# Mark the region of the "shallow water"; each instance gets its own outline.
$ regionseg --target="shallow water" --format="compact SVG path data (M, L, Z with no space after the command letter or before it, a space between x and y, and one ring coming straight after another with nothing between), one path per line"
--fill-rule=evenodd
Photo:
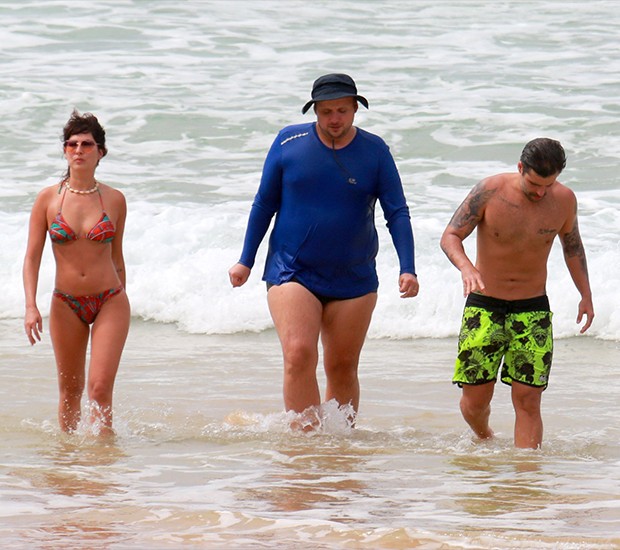
M356 429L350 428L343 413L328 405L320 434L306 435L291 432L281 406L281 374L277 338L273 332L228 336L188 335L169 325L135 322L115 394L116 439L99 441L85 423L72 437L60 434L55 421L54 367L50 347L44 343L37 354L16 343L20 326L13 322L2 322L3 334L12 333L10 352L2 350L2 362L11 366L0 396L0 423L4 442L0 470L0 532L4 548L413 548L615 548L618 544L620 489L618 384L613 365L618 353L618 344L585 338L558 341L552 381L542 401L546 432L542 451L512 449L512 415L507 387L497 387L493 416L496 441L476 445L458 414L458 390L449 383L454 344L451 339L399 341L369 340L361 363L362 403ZM598 377L584 380L580 372L585 361Z

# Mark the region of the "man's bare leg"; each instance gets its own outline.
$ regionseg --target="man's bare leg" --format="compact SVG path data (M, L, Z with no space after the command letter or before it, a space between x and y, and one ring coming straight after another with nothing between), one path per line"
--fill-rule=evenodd
M490 404L494 392L495 382L476 385L463 385L462 390L463 390L460 403L460 407L463 417L479 439L488 439L492 438L494 434L489 425L489 421L491 410Z
M361 297L347 300L329 302L324 308L323 320L321 335L324 353L324 365L326 374L327 384L325 400L335 399L339 405L351 404L356 413L359 407L360 390L358 376L359 359L377 299L377 294L373 292Z
M316 373L318 358L318 341L323 307L317 298L300 284L291 282L271 287L268 293L268 303L272 318L281 343L284 366L283 390L285 409L301 413L310 407L318 408L321 402Z
M513 381L512 388L512 400L515 411L515 420L514 443L517 448L530 448L535 449L541 447L543 435L543 424L541 414L541 399L544 388L534 387L519 383Z

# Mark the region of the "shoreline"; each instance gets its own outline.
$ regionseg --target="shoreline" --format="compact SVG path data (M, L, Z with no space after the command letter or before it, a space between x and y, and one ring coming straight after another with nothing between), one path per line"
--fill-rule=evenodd
M136 393L148 395L154 407L162 406L173 397L180 410L201 399L206 403L200 415L224 419L242 409L247 414L259 413L270 414L282 411L282 362L280 345L275 330L229 334L191 334L178 329L175 325L133 319L116 381L115 394L115 410L130 410L135 407ZM459 390L451 381L457 345L457 338L425 338L401 340L383 339L367 339L360 358L359 375L361 389L360 420L384 425L387 418L409 418L414 424L423 423L424 414L433 414L441 426L457 426L466 431L458 409ZM0 330L4 336L0 343L0 359L10 368L5 391L8 398L12 386L19 394L17 403L4 400L8 415L17 417L30 414L28 394L45 402L46 415L53 421L57 396L56 367L49 335L44 331L42 341L31 347L23 331L21 319L0 320ZM563 409L563 400L572 394L579 398L579 383L584 367L591 374L594 387L614 387L615 368L620 342L581 336L556 340L549 386L544 393L543 418L552 418ZM499 395L493 399L493 422L499 423L500 432L510 432L513 416L509 395ZM325 386L320 352L317 374L322 396ZM508 393L508 385L496 383L496 393Z

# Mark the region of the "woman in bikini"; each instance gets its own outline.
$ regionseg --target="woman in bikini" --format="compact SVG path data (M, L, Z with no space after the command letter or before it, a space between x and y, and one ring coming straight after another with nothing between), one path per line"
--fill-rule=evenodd
M66 433L76 430L81 418L81 401L86 381L86 355L90 338L90 359L87 388L91 409L91 420L100 435L112 434L112 405L113 387L130 324L130 305L124 289L126 284L122 244L126 213L126 203L123 193L95 180L95 171L100 161L107 153L104 130L95 116L89 113L82 115L74 111L63 130L63 147L68 166L67 172L59 184L47 187L38 194L31 212L28 243L23 268L25 296L25 330L31 345L41 340L42 317L37 306L36 297L41 259L48 232L56 264L55 287L50 307L49 328L57 365L59 388L59 424Z

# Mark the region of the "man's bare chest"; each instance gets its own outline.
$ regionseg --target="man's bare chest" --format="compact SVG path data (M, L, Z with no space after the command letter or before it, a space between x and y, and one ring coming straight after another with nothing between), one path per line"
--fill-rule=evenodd
M486 209L483 223L479 227L488 237L501 242L507 243L543 246L552 242L555 237L559 232L564 221L562 213L554 201L550 200L546 203L521 204L500 199L492 202Z

